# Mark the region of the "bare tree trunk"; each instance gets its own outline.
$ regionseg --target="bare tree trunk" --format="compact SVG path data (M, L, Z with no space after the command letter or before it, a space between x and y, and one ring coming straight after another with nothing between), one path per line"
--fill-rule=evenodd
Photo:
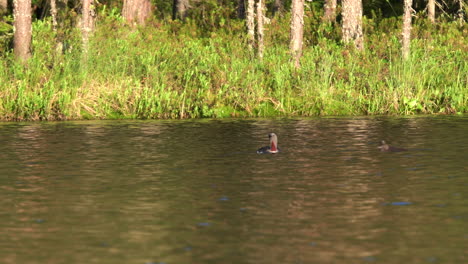
M343 0L342 9L343 7L343 23L342 27L343 37L343 41L346 43L353 41L355 46L359 50L363 50L364 48L363 34L362 25L362 0Z
M31 47L32 35L31 0L13 0L14 12L14 51L15 57L24 63L28 60L31 55Z
M122 12L122 16L127 22L131 23L135 21L135 17L137 16L137 6L138 0L124 0L123 3Z
M428 12L428 16L429 20L433 23L435 23L435 0L428 0L427 10Z
M149 18L151 17L153 8L152 4L150 0L140 0L141 2L141 8L138 15L138 22L140 25L144 25Z
M52 20L53 31L56 32L57 30L57 13L56 0L50 0L51 10L50 9Z
M402 56L404 60L408 59L410 52L411 29L412 27L411 23L412 17L411 19L412 7L412 0L404 0L404 10L403 19L402 40Z
M244 19L245 17L245 0L238 0L237 11L237 17L240 19Z
M6 0L0 0L0 15L6 14L8 9L7 10L8 6L8 1Z
M254 0L248 0L247 15L247 22L248 44L250 49L253 50L255 41L255 7Z
M459 8L458 13L460 25L464 25L462 24L465 23L464 10L464 5L463 0L459 0Z
M89 38L90 36L94 30L95 11L94 6L94 0L82 0L82 22L81 20L82 26L82 35L83 49L85 53L87 53L89 44Z
M324 15L322 19L323 22L327 22L330 23L335 22L336 18L336 12L337 4L337 0L325 0L324 9Z
M127 22L132 24L145 25L146 21L151 15L152 6L150 0L124 0L122 12L122 15Z
M258 47L258 55L261 60L263 58L264 44L264 0L258 0L257 5L257 27Z
M303 20L304 12L304 0L292 0L292 10L290 38L290 49L293 59L295 67L298 68L300 67L300 59L302 55L303 38L304 18Z
M273 6L273 16L276 16L277 14L281 15L284 11L284 5L283 1L285 0L275 0Z
M178 19L184 20L186 18L188 9L189 9L190 3L189 5L189 0L174 0L173 3L173 20Z

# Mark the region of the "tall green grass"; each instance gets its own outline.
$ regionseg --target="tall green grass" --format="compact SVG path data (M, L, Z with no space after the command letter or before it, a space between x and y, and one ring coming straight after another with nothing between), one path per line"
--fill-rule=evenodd
M365 20L365 51L361 53L339 42L339 31L335 27L320 25L312 18L307 21L305 45L301 69L294 69L288 51L288 17L278 19L268 25L264 58L261 62L247 47L242 22L230 22L229 28L203 32L192 22L153 21L145 28L131 28L114 16L102 17L93 36L86 57L82 50L79 31L70 31L60 46L48 20L34 22L33 55L26 67L16 63L11 53L0 56L0 120L61 120L66 119L161 118L304 116L329 115L356 115L462 113L468 112L468 57L467 26L448 22L432 27L424 21L417 21L414 26L410 58L406 62L400 59L400 21L392 18L378 21Z

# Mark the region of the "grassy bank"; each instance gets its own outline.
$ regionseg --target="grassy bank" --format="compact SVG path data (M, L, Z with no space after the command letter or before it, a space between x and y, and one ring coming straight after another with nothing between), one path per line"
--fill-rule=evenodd
M404 63L400 57L400 19L365 20L365 52L359 53L339 42L339 30L318 24L313 16L309 16L306 25L306 38L301 70L293 69L288 52L288 17L272 21L267 30L265 55L262 62L247 47L242 22L230 22L230 26L208 32L202 32L191 22L154 21L146 28L132 29L124 25L117 16L102 17L85 56L81 49L79 31L67 32L66 37L54 35L49 21L34 22L33 56L26 67L17 64L9 53L0 56L0 120L45 120L117 118L189 118L193 117L354 115L457 113L468 112L468 27L451 21L434 26L418 20L414 24L411 58ZM57 39L65 41L62 49L55 45Z

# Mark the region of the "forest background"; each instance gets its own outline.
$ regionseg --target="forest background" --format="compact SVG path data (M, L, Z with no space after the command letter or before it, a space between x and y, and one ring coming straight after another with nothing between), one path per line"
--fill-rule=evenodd
M340 1L266 0L126 0L122 1L66 0L0 0L0 120L45 120L141 118L256 117L289 116L466 113L468 109L468 79L467 6L464 0L346 0ZM32 28L20 30L29 20Z

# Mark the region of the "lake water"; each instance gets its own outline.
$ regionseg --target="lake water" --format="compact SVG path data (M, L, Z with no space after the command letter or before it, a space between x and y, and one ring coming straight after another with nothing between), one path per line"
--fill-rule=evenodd
M211 263L215 264L234 263L270 264L275 263L468 263L468 116L433 116L429 117L376 117L293 119L246 119L167 121L94 121L27 123L0 123L0 263L100 263L157 264ZM277 133L282 152L278 154L256 155L257 148L267 145L269 132ZM381 140L409 150L402 152L381 152L377 147Z

